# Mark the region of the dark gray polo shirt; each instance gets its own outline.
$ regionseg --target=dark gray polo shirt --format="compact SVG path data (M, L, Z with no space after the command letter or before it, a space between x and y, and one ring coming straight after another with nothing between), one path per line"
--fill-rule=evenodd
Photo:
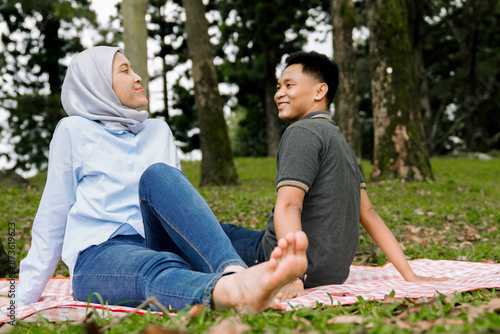
M350 268L358 246L359 228L360 188L365 188L365 182L357 164L355 154L328 113L319 111L308 114L287 128L281 140L277 157L277 189L283 186L293 186L305 190L302 214L302 228L309 240L309 246L307 251L308 265L305 287L307 288L330 284L342 284L348 277ZM262 242L266 259L277 245L272 210Z

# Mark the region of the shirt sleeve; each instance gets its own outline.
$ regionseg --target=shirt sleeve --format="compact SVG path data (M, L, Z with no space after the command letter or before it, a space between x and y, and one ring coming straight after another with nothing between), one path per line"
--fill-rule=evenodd
M69 129L60 123L54 134L50 145L47 181L33 225L31 247L26 258L20 262L20 280L17 299L20 304L33 303L38 301L48 281L53 275L61 255L68 213L75 201L77 179L73 164L73 157L75 153L72 149L71 138Z
M280 144L277 161L277 189L286 186L290 186L297 187L303 190L307 193L313 182L319 170L319 162L322 146L320 141L313 133L306 129L299 127L291 127L286 130Z
M167 149L170 154L168 160L167 164L178 169L179 170L181 170L181 166L179 158L177 152L177 146L176 146L174 137L171 130L167 124L168 134L168 140Z

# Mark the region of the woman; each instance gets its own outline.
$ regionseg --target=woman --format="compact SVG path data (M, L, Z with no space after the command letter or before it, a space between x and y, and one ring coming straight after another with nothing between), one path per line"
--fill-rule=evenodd
M61 256L70 271L74 298L85 302L91 293L98 292L108 303L134 306L153 295L165 306L177 309L196 304L214 307L234 308L242 312L256 312L269 307L280 307L274 301L274 296L283 285L304 273L307 265L305 254L307 239L304 233L291 234L281 240L268 262L248 269L236 252L209 208L182 173L171 131L162 120L147 119L147 112L134 110L147 104L140 77L134 72L130 63L117 47L95 47L78 54L70 64L62 87L62 105L69 116L61 120L51 141L47 182L33 226L31 250L20 266L19 300L25 304L38 301Z

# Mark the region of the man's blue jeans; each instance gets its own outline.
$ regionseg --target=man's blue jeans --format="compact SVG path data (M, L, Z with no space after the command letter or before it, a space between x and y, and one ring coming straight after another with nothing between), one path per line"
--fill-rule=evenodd
M233 247L232 243L206 203L203 199L180 171L164 164L154 164L143 173L139 185L139 198L145 229L145 241L139 234L133 235L117 236L99 245L90 247L79 254L73 276L73 295L77 300L86 301L91 294L98 293L106 303L136 306L149 297L154 295L166 308L183 309L187 305L202 304L209 307L211 303L211 293L218 279L225 274L222 270L231 265L245 265ZM258 245L260 232L247 230L255 237L254 248ZM255 248L248 253L250 263L255 262ZM225 227L239 237L244 230L236 231L230 227ZM90 302L99 302L98 296L94 294ZM242 243L249 243L248 237L242 236Z

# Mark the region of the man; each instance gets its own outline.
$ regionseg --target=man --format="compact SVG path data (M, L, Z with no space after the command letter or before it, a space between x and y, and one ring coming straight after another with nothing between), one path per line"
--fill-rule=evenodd
M249 254L259 254L254 262L261 262L267 258L279 239L291 232L304 231L309 239L309 247L307 251L308 268L304 276L285 286L278 295L282 301L305 294L304 289L329 284L342 284L347 278L358 246L359 221L405 279L412 282L436 281L441 279L417 276L410 267L396 239L372 207L366 192L365 182L358 168L356 157L328 112L338 86L338 68L335 62L316 52L298 52L290 55L286 60L286 67L278 81L275 97L280 119L291 123L282 136L277 156L277 198L275 208L269 218L266 231L257 235L263 235L256 252L253 245L246 245ZM242 246L234 239L238 238L230 228L223 226L239 254Z

